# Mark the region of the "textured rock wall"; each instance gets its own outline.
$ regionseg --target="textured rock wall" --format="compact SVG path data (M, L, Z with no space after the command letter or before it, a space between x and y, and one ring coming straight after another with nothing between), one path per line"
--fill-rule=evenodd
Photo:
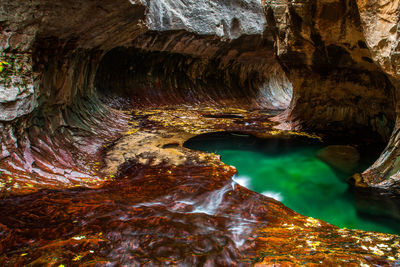
M395 87L395 98L396 124L389 142L385 150L374 164L362 174L362 178L361 185L370 185L387 188L400 188L400 166L399 162L400 154L400 121L399 115L400 107L399 103L400 81L399 58L400 49L399 45L400 9L398 0L386 1L379 0L375 1L358 0L357 2L360 13L362 27L366 41L366 44L371 52L372 58L377 65L385 72L387 73Z
M394 77L399 77L400 73L399 54L399 28L398 26L400 21L399 12L399 0L393 0L389 1L381 0L372 1L364 0L357 0L357 4L359 9L362 26L367 45L375 62L379 64L385 71L387 73Z
M290 127L329 132L341 132L348 136L355 129L372 129L380 134L384 139L388 139L394 122L393 97L393 87L384 73L374 64L364 38L357 8L355 1L345 1L264 1L269 26L275 35L276 43L276 52L293 85L294 95L292 105L285 115L287 120L291 123Z
M399 72L398 68L399 38L399 1L340 0L342 1L264 1L268 24L275 34L276 52L294 86L294 97L290 109L283 115L288 123L285 127L294 127L318 130L338 130L348 133L358 125L377 131L385 140L390 139L387 147L375 164L355 179L358 185L388 188L399 188L400 168L398 161L400 155L399 146L400 142L398 113L399 109Z
M49 103L53 104L70 104L79 90L87 91L91 86L89 77L88 82L78 76L95 75L95 69L89 70L88 66L93 59L98 61L101 57L101 52L117 45L122 45L138 34L143 26L140 22L144 15L145 7L138 2L120 1L116 3L112 1L104 1L100 4L96 1L64 1L60 2L40 1L14 1L2 3L1 11L1 30L0 49L5 53L1 59L20 66L21 56L26 63L26 68L13 72L14 80L23 79L26 83L26 93L23 100L21 94L2 102L1 106L5 112L9 113L8 120L29 113L37 106ZM6 84L6 77L1 77L0 90L10 92L16 90ZM19 113L15 113L12 105L15 101L19 102ZM26 78L26 71L32 72ZM94 73L89 74L88 70Z
M0 76L0 92L3 92L0 104L1 117L0 126L0 174L2 179L1 188L10 191L28 191L35 188L62 187L84 184L90 185L89 179L98 180L99 178L88 162L93 162L106 138L110 138L120 131L124 117L107 110L95 97L93 83L98 63L105 52L115 46L125 44L146 29L141 22L144 18L145 6L139 1L54 1L9 1L2 3L0 11L0 61L8 62Z
M183 30L201 35L214 35L228 39L234 39L244 34L249 35L262 34L265 28L266 23L261 2L256 0L213 0L209 1L183 0L165 0L163 1L148 1L148 12L146 18L146 23L150 30L160 31L179 30Z
M163 35L154 32L138 37L133 44L134 48L116 48L105 55L98 69L96 84L98 91L105 95L123 96L124 100L129 98L131 103L142 105L187 104L197 104L201 103L211 106L215 105L236 106L251 108L284 109L288 106L291 98L291 85L274 57L271 43L260 36L245 36L230 42L222 42L216 37L197 37L190 33L180 31Z

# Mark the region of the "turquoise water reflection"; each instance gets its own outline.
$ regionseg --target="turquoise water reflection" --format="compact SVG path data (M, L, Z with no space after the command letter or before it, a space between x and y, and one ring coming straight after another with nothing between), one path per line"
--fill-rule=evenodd
M190 148L219 154L224 163L235 166L239 174L233 179L240 184L252 190L277 199L292 209L302 214L323 220L338 226L342 227L390 233L400 233L398 223L392 218L383 218L377 215L367 214L364 206L362 216L357 210L354 196L350 191L346 180L349 175L334 169L318 158L317 154L325 145L312 143L283 140L262 140L251 137L241 137L237 135L232 135L221 137L216 136L192 139L184 145Z

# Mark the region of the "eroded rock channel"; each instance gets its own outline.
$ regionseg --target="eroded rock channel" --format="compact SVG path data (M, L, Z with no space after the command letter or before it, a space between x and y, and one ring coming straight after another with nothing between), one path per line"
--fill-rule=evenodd
M126 1L37 1L4 1L0 13L0 191L0 266L61 266L176 265L180 266L315 265L400 265L400 237L392 234L341 228L317 219L296 213L278 201L247 189L232 180L237 169L224 163L218 155L187 148L183 143L199 135L218 132L232 132L238 135L250 135L265 140L302 138L342 146L325 149L319 157L329 160L333 169L342 168L351 176L350 185L362 206L369 206L380 216L392 216L396 222L399 180L397 107L398 85L397 56L398 2L342 0L318 1L270 1L246 0L224 1ZM346 153L350 146L364 158L374 146L373 164L357 169L351 166L355 156L343 160L331 155Z

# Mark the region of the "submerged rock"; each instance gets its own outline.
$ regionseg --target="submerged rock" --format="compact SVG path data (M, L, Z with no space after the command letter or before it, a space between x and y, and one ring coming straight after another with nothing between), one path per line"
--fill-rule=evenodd
M355 170L355 168L359 162L360 158L360 155L358 151L355 147L347 145L332 145L324 148L317 152L317 156L326 163L332 167L346 173L350 173Z

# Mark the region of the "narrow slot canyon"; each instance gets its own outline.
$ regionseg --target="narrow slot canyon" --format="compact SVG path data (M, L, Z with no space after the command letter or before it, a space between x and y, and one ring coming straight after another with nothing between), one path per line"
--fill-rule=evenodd
M271 1L267 0L202 1L142 0L26 1L19 0L2 2L0 19L0 266L7 266L198 266L280 266L317 265L394 266L400 264L400 207L398 95L400 77L397 68L398 2L346 0Z
M269 44L259 36L248 36L226 43L216 40L201 38L182 32L175 32L165 36L156 33L140 36L134 44L134 48L115 48L106 54L100 63L96 76L95 86L99 94L104 98L110 97L108 102L113 106L111 98L115 99L119 97L126 100L128 106L142 106L191 105L225 107L223 106L251 109L285 110L289 105L292 95L292 86L288 79L273 55L272 44ZM183 50L175 47L186 46ZM160 47L167 47L160 51Z

